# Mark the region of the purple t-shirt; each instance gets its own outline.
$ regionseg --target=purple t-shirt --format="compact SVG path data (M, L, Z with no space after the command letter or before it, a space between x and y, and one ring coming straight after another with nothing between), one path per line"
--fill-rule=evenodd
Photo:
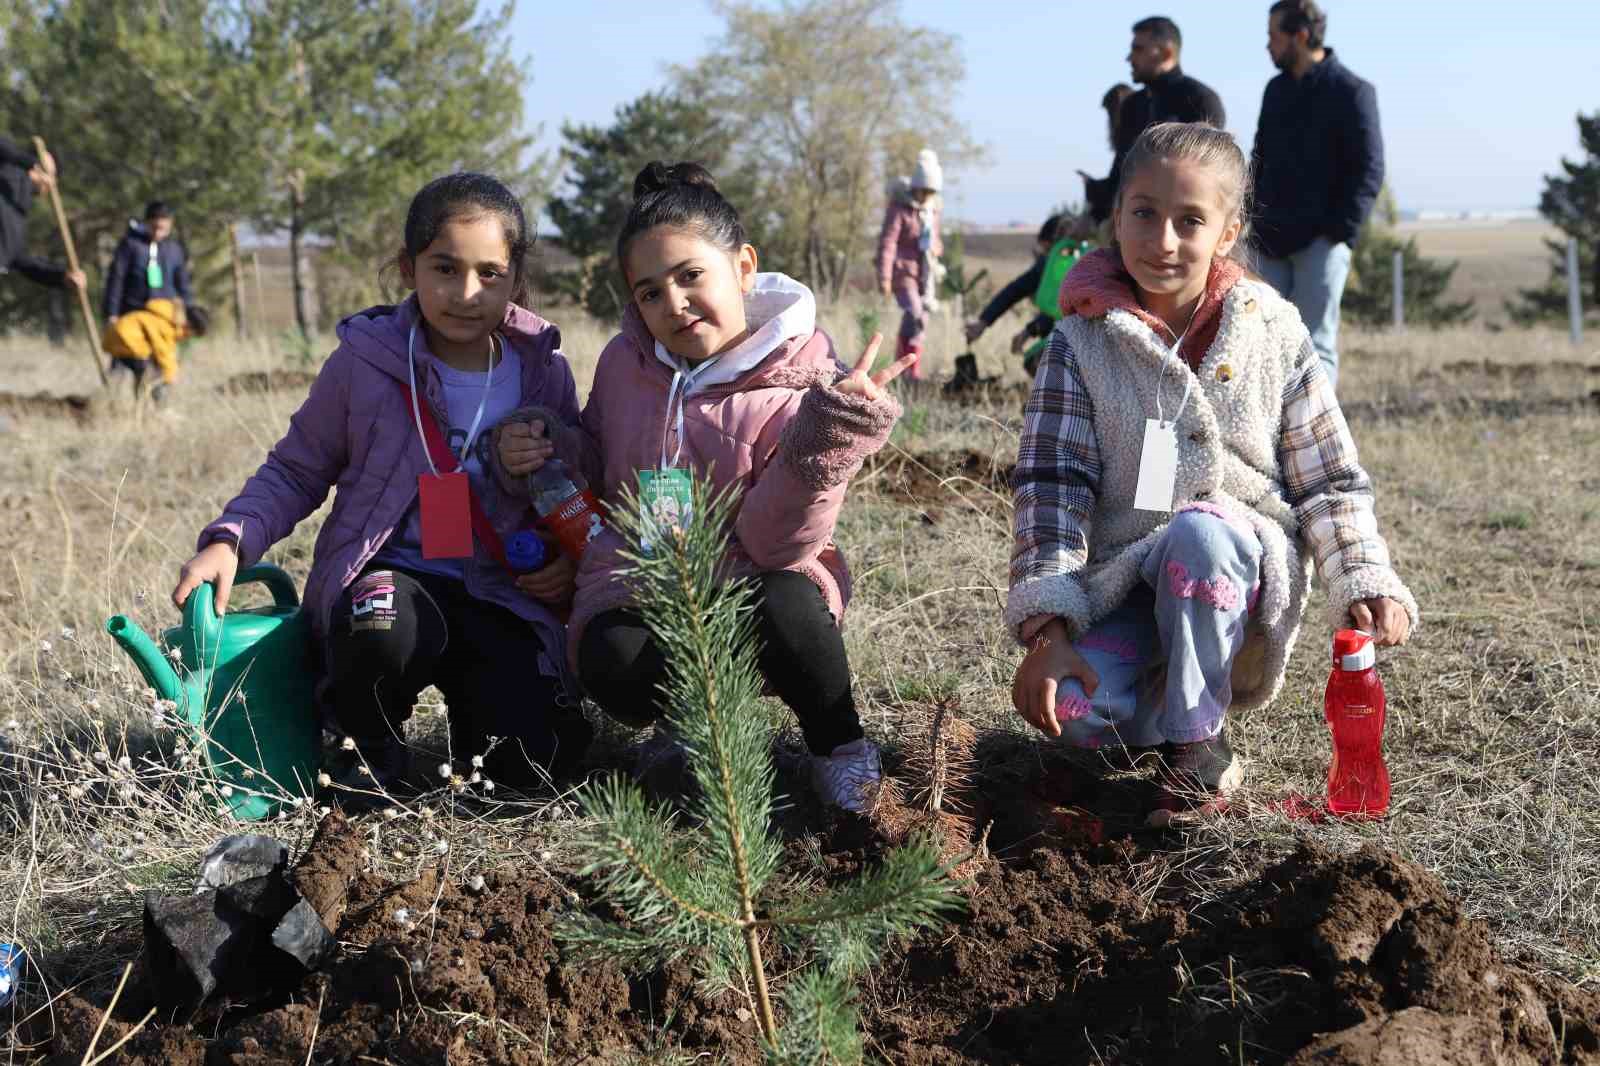
M501 344L502 358L491 372L488 397L484 398L484 373L461 371L439 362L438 367L443 388L448 424L443 428L450 451L460 456L481 401L485 407L469 452L462 460L473 492L480 500L499 490L489 466L490 428L521 405L521 358L512 346ZM421 549L420 513L415 502L375 557L373 563L463 579L463 559L424 559Z

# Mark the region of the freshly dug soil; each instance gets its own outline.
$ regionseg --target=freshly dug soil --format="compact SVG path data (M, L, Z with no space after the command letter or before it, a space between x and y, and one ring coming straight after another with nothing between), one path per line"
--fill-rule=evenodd
M970 912L953 927L899 949L862 983L861 1007L871 1050L888 1062L912 1064L1033 1063L1288 1063L1292 1066L1550 1064L1600 1064L1600 995L1523 972L1496 957L1484 926L1467 918L1428 872L1377 848L1338 857L1307 847L1218 898L1201 900L1139 887L1129 873L1158 839L1080 845L1046 832L1027 851L981 863L970 887ZM122 1049L122 1062L156 1064L311 1062L602 1063L665 1046L739 1063L759 1060L752 1016L736 998L706 999L682 963L632 978L612 964L566 964L551 933L554 917L577 904L574 888L545 874L492 876L477 894L430 873L406 886L385 886L355 869L363 845L358 833L335 817L325 823L297 870L297 885L336 926L345 950L328 972L309 978L290 1003L250 1009L213 1006L187 1023L154 1020ZM79 1062L102 1012L74 995L57 1004L55 1062ZM872 848L838 849L838 833L824 845L824 877L849 876ZM146 1009L135 994L119 1007L97 1046L110 1047Z
M867 489L889 499L914 505L923 510L925 515L936 519L945 507L972 504L984 509L1010 503L1012 463L1000 463L993 455L970 449L961 450L933 451L910 455L904 453L880 454L873 459L857 483L857 490Z

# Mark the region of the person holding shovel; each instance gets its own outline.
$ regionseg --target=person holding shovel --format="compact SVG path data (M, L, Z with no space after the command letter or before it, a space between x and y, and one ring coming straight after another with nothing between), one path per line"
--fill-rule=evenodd
M49 151L39 155L24 149L5 137L0 137L0 274L14 272L45 288L83 288L87 282L83 272L25 254L26 220L35 193L46 191L54 185L57 172L56 163Z

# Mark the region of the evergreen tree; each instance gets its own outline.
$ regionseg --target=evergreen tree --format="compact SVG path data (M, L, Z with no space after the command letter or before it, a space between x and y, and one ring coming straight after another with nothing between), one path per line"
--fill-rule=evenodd
M225 19L224 35L244 79L241 96L258 129L250 155L269 189L248 216L258 229L288 232L297 324L308 334L318 321L308 299L303 248L309 237L331 241L334 258L364 278L397 252L409 199L427 180L461 168L490 172L527 199L544 188L541 160L523 161L532 138L521 130L524 69L509 57L510 2L482 14L476 0L214 0ZM358 282L344 300L358 302L375 287Z
M877 868L851 883L798 900L768 897L781 857L781 842L770 826L774 772L770 756L771 727L758 706L760 690L748 584L727 582L721 572L732 515L732 494L714 498L697 483L688 523L676 530L659 527L633 503L613 512L613 521L632 546L632 581L640 610L668 659L669 720L684 744L696 790L686 803L694 829L678 831L666 806L652 807L636 785L617 775L585 789L580 798L592 828L582 846L593 857L584 872L627 917L626 925L583 914L565 924L562 935L579 956L607 956L638 966L693 952L704 979L714 986L751 988L761 1035L772 1061L786 1063L859 1062L862 1053L848 979L872 963L889 939L938 923L958 905L958 896L934 845L923 839L891 851ZM769 989L766 955L773 935L808 939L821 962L790 981L783 997L786 1021L780 1030Z
M336 296L341 310L373 301L375 267L397 250L408 199L428 179L461 167L490 171L524 197L537 198L546 184L541 160L526 155L532 138L521 130L524 71L508 54L509 2L484 11L476 0L116 0L15 0L3 29L9 77L0 81L0 110L14 139L42 135L59 159L67 210L94 287L100 258L146 201L157 197L173 203L205 303L226 302L228 224L247 221L257 232L289 234L297 320L308 333L318 322L304 268L308 241L318 241L320 256L361 280ZM32 287L6 285L0 293L0 326L37 325L47 294ZM40 254L59 256L59 241L48 211L33 213L29 245Z
M627 302L614 261L614 243L632 201L632 182L647 162L698 161L714 175L722 192L738 209L753 237L759 232L759 214L753 202L754 185L745 174L729 167L728 155L733 138L726 125L693 100L667 92L650 92L617 108L611 126L562 123L565 194L551 197L547 211L560 233L559 244L580 261L576 269L550 275L558 290L581 301L592 315L605 319L617 319Z
M1473 301L1449 301L1444 298L1459 262L1439 262L1422 255L1414 237L1402 241L1393 231L1399 215L1392 193L1385 185L1372 213L1364 225L1352 251L1350 274L1340 307L1342 317L1362 324L1382 326L1393 322L1394 252L1401 252L1405 321L1408 326L1440 327L1468 323L1476 314Z
M1567 237L1577 239L1580 291L1587 286L1591 308L1600 307L1600 111L1590 116L1576 116L1583 158L1577 162L1561 159L1562 175L1547 175L1539 206L1540 213ZM1519 302L1506 302L1506 309L1518 324L1527 325L1542 321L1565 321L1568 315L1567 240L1549 240L1545 243L1551 254L1550 275L1544 287L1521 290Z
M63 200L96 305L102 270L112 247L148 200L160 198L178 210L178 238L187 245L200 301L218 305L223 289L228 225L261 195L260 171L245 151L255 124L229 87L237 73L214 37L219 25L212 0L167 0L158 6L128 2L17 0L4 27L8 77L0 81L0 114L5 115L5 134L26 146L34 135L43 136L60 165ZM32 285L0 285L0 328L39 328L51 294ZM52 212L37 207L29 218L29 250L60 262L65 258Z

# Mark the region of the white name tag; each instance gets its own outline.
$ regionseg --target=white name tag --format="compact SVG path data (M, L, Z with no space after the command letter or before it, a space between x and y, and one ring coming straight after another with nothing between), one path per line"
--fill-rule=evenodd
M1176 423L1165 423L1155 419L1146 419L1134 504L1135 509L1162 512L1172 512L1175 497L1177 462Z

